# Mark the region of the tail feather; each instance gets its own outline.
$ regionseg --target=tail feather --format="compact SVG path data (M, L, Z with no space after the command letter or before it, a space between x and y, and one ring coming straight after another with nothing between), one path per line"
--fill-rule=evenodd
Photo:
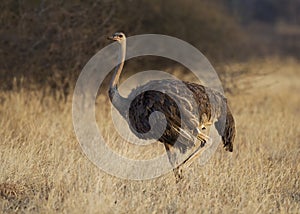
M222 137L223 144L226 151L233 152L233 144L235 137L236 133L235 122L233 117L227 105L227 112L226 116L225 127L220 124L221 122L219 121L225 121L223 120L218 120L215 124L217 129L219 133Z

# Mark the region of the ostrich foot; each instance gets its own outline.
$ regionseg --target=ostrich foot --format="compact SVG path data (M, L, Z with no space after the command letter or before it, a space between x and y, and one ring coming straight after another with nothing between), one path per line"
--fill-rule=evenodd
M179 166L173 169L173 170L176 182L177 183L178 183L183 179L183 175L182 168Z

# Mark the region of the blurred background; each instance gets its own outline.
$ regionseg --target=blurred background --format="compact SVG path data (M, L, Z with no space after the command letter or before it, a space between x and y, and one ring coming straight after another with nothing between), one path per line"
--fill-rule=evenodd
M95 53L110 43L105 37L117 31L123 31L129 36L138 34L153 33L170 35L186 41L197 47L211 61L214 66L220 66L218 72L222 74L222 65L229 63L273 56L285 58L292 57L296 59L300 59L300 0L167 0L74 0L70 1L30 0L8 0L0 2L0 45L0 89L9 90L20 87L35 88L44 88L45 85L52 90L61 90L66 96L73 88L76 80L82 68ZM127 71L146 69L148 64L150 69L161 69L173 67L172 62L167 63L160 59L155 58L146 60L134 60L126 66Z

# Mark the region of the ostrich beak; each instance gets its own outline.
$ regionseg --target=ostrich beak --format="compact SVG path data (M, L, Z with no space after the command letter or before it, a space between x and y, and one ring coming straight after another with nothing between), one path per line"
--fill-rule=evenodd
M108 40L114 40L114 37L112 36L107 37Z

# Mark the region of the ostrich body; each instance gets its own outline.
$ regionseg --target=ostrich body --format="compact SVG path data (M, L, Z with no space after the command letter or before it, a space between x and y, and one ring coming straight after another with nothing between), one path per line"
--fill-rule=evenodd
M177 80L153 80L144 85L134 89L126 99L119 94L118 87L119 80L124 64L126 49L126 38L124 34L118 32L108 38L115 41L120 44L120 64L117 66L110 84L109 93L110 100L114 106L130 125L131 130L137 137L146 139L153 138L157 139L165 145L169 160L172 166L175 167L174 172L177 179L181 178L179 167L183 165L189 165L194 159L200 155L201 149L212 140L209 136L209 128L213 123L222 139L225 150L233 152L233 143L235 136L235 125L233 117L227 104L227 100L222 94L218 92L195 83L185 82ZM176 151L182 154L189 149L196 146L196 141L199 144L196 150L189 156L182 161L179 166ZM150 115L155 112L162 112L156 118L156 123L154 129L150 124ZM158 138L154 134L164 128L163 134ZM160 121L166 121L166 125L161 124ZM158 88L160 90L152 90Z

